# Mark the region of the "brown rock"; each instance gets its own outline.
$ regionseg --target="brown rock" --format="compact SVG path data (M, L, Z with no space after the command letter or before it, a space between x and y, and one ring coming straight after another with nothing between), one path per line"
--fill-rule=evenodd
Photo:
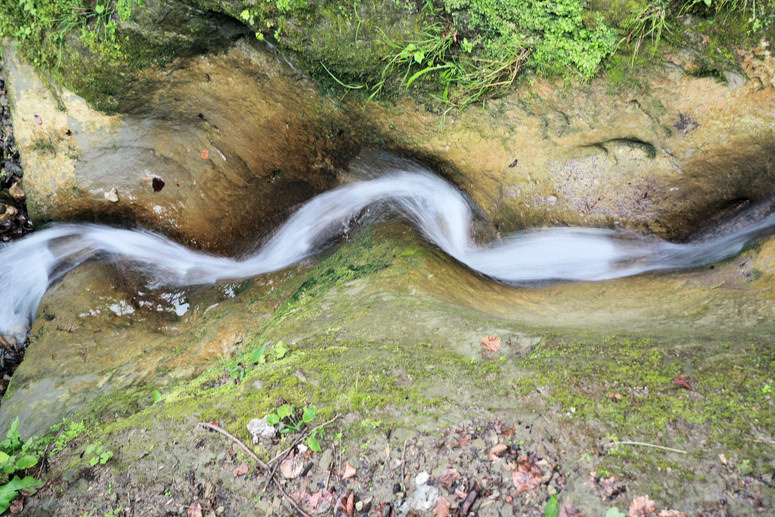
M22 180L16 180L9 189L9 193L12 198L16 201L22 201L26 198L25 193L22 188Z
M0 213L0 223L3 223L12 219L17 215L18 211L14 206L8 205L4 205L4 209L3 213Z

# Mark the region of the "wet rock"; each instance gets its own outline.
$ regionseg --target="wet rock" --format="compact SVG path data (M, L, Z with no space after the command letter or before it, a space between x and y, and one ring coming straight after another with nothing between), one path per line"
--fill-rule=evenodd
M408 101L383 112L377 104L366 108L389 136L394 134L408 151L431 159L467 192L502 234L526 227L566 225L577 226L625 226L675 239L685 238L732 199L764 200L771 192L775 177L775 134L772 123L775 101L771 86L775 71L775 59L764 52L754 53L742 63L748 78L729 74L727 86L711 78L671 74L671 67L652 69L637 78L645 84L642 89L617 91L602 77L581 88L566 88L541 79L488 102L486 109L461 111L446 119L439 131L439 117ZM688 68L693 65L691 55L670 58ZM683 119L693 121L682 129L674 125ZM688 149L703 149L699 152L686 154Z
M239 43L227 52L179 59L167 70L147 70L138 84L145 85L120 114L108 115L92 109L79 96L50 83L31 66L22 61L12 45L4 46L8 90L24 167L28 206L33 220L115 220L133 222L209 250L228 253L245 251L282 219L288 209L335 184L337 170L347 162L353 143L335 105L317 94L315 87L260 43ZM35 152L36 147L52 148L52 152ZM37 114L42 124L30 123ZM166 186L159 190L161 177Z

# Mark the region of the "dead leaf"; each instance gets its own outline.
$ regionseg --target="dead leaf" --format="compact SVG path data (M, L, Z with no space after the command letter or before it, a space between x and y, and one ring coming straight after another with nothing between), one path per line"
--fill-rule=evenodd
M511 428L504 430L500 433L500 435L506 437L510 437L514 435L515 433L515 429L516 428L512 427Z
M465 499L467 495L467 492L459 488L456 488L455 491L455 493L459 499Z
M333 504L334 500L334 497L332 493L324 489L321 489L316 492L310 496L308 503L310 508L314 513L323 502L328 501Z
M340 511L345 513L351 517L353 517L354 513L354 493L350 492L348 496L340 498L339 507Z
M534 457L529 456L518 462L518 469L512 472L512 481L514 486L518 492L524 492L535 488L540 485L543 473L539 467L535 464Z
M679 375L672 379L672 383L676 385L681 386L689 390L692 390L692 386L689 383L687 379L684 375Z
M688 516L684 513L676 510L668 509L670 510L664 510L660 511L657 515L657 517L686 517Z
M488 456L490 461L493 462L497 461L501 458L508 448L508 446L504 444L496 444L490 451Z
M303 470L304 466L303 461L300 460L293 455L290 455L280 463L280 469L282 476L286 479L294 479L298 477Z
M724 454L722 453L721 452L718 456L723 465L728 465L728 461Z
M482 346L489 352L497 352L501 349L500 345L501 339L495 336L485 336L481 341Z
M644 517L655 512L655 502L649 499L647 495L636 497L630 504L628 512L629 517Z
M357 472L356 469L347 462L345 468L344 472L341 479L345 480L349 479L355 476Z
M23 498L19 498L11 502L9 509L11 514L18 514L22 511L24 507L23 502Z
M460 478L460 475L457 470L449 466L437 479L438 484L445 488L449 489L456 480Z
M233 473L235 478L237 477L246 475L249 469L248 464L244 462L242 462L234 469Z
M34 121L37 125L41 125L42 123L42 119L38 114L34 115Z
M583 517L583 513L578 509L568 503L563 503L560 508L557 517Z
M449 516L451 503L447 499L440 495L432 511L435 517L445 517Z
M207 160L209 156L209 150L205 149L204 149L201 154L202 159Z
M187 510L187 517L203 517L202 508L200 502L192 502Z
M154 192L158 192L162 190L164 188L165 184L164 180L158 177L154 177L152 180L152 187L154 191Z

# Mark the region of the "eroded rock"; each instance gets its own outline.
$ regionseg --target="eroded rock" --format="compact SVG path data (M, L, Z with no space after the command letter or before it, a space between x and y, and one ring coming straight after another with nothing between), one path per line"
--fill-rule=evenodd
M351 141L336 129L339 116L331 103L319 96L313 84L270 51L240 43L224 53L178 59L169 69L139 71L145 89L133 93L135 100L124 114L107 115L91 109L84 100L63 88L50 85L31 66L20 61L12 46L5 46L9 93L24 167L29 210L34 220L110 220L134 223L169 234L189 244L209 250L234 253L251 247L257 238L285 217L288 209L334 184L336 171L348 158ZM155 190L153 178L164 180L167 188Z

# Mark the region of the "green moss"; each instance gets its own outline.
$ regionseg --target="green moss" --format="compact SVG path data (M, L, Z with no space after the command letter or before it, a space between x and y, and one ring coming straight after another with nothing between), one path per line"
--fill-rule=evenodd
M524 367L531 367L539 371L533 381L549 391L549 399L574 419L589 422L604 422L614 440L621 439L641 441L680 448L681 444L691 441L691 434L704 433L708 442L718 444L726 450L737 451L761 472L771 468L762 459L760 447L752 447L746 437L758 435L775 424L769 401L755 388L764 385L771 374L767 366L774 353L764 344L735 345L736 353L730 354L722 350L712 353L701 345L676 347L660 342L613 337L602 341L567 341L561 338L546 341L534 353L520 361ZM679 375L686 375L694 388L690 391L672 382ZM634 452L619 448L613 455L628 461Z

